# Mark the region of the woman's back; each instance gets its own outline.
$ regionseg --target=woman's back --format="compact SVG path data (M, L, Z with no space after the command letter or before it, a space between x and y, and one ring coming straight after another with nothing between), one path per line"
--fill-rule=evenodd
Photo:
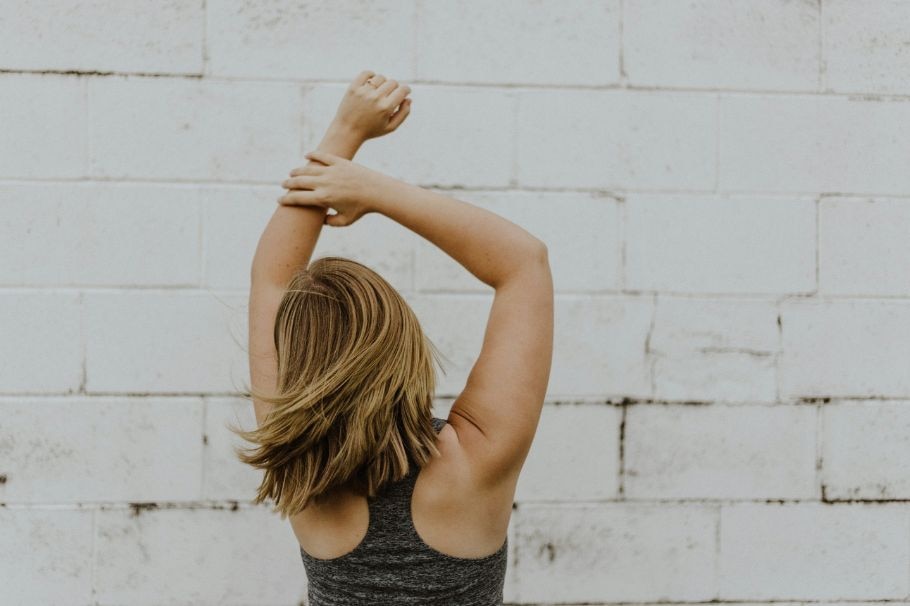
M507 530L514 489L497 490L490 494L471 494L457 460L457 445L440 439L441 455L423 468L416 467L402 480L386 485L378 496L368 499L349 494L291 517L309 583L308 597L312 606L374 604L438 604L472 606L497 606L501 604L507 564ZM434 427L439 433L447 423L443 419L433 418Z

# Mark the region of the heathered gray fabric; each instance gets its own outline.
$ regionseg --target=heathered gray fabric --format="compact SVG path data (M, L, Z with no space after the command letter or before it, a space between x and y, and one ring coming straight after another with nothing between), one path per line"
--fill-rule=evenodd
M396 605L501 606L507 562L508 538L497 552L483 558L458 558L441 553L428 546L416 533L410 513L410 499L419 469L414 465L414 470L400 481L387 484L379 495L368 499L370 517L368 530L360 544L351 551L337 558L327 559L314 558L300 549L309 584L308 596L309 606L377 606ZM444 419L432 418L437 434L446 423Z

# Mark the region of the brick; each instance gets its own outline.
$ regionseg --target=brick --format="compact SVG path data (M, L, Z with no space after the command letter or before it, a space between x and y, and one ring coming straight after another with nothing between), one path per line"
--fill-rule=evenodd
M34 2L6 4L0 8L0 22L4 25L0 41L0 68L18 70L103 71L197 74L202 73L205 18L203 0L158 2L144 1L125 3L114 0L82 1L68 4L63 14L56 3L46 0Z
M219 76L352 80L362 69L369 69L393 78L410 78L413 74L413 66L415 5L411 2L399 2L395 0L377 0L367 3L349 0L328 4L314 0L306 0L289 4L281 2L247 2L243 0L208 0L206 7L208 18L207 41L209 73Z
M0 348L0 393L69 393L79 389L83 378L83 331L79 295L75 292L8 291L0 293L0 335L5 346Z
M701 293L725 293L758 294L812 292L815 287L815 202L809 198L781 198L763 197L633 194L626 199L626 285L627 289Z
M700 506L602 504L598 505L521 506L515 514L517 518L514 568L517 581L517 594L519 602L583 602L588 603L628 601L709 601L715 594L715 549L717 514L713 508Z
M907 155L902 143L910 134L910 101L879 101L856 98L788 95L779 97L738 95L720 97L718 160L718 188L731 191L873 193L902 195L910 186L910 174L905 170Z
M624 494L631 499L810 499L818 496L815 463L816 409L805 406L729 406L635 405L627 409L625 427L625 463Z
M199 203L195 192L188 188L167 186L67 183L63 184L29 185L11 184L0 185L0 283L17 286L151 286L155 285L178 286L198 285L200 272Z
M409 83L414 105L405 122L392 134L366 142L356 158L357 162L395 177L422 185L473 187L507 186L512 172L514 103L510 92L488 88L435 86ZM326 84L309 87L304 96L304 146L306 150L315 149L335 114L346 86Z
M714 401L731 403L770 402L777 401L777 383L776 360L772 354L730 351L702 351L685 354L655 354L652 368L655 398L674 401Z
M699 0L684 3L673 0L637 0L624 5L623 24L624 67L630 84L647 86L814 91L818 87L819 71L818 37L819 33L818 7L812 2L788 2L784 0L747 4L714 0Z
M238 606L256 603L299 603L306 594L306 582L296 541L289 525L266 507L233 509L222 505L217 509L207 508L179 509L173 508L141 510L137 516L132 510L112 509L98 512L95 569L95 599L104 604L121 603L152 606L164 603L183 604L218 604Z
M256 426L253 404L250 400L239 398L205 398L205 436L204 461L205 469L204 476L203 495L205 499L249 501L254 497L263 476L263 472L239 461L233 450L235 447L248 448L251 444L242 440L228 429L229 424L245 430L254 430Z
M619 429L622 411L616 407L600 404L546 404L543 408L536 435L518 481L515 500L521 502L538 500L559 501L596 500L615 498L618 494L619 450ZM577 482L580 477L586 478L586 482Z
M621 288L621 225L619 205L615 199L590 193L564 192L456 192L455 197L491 211L517 224L545 242L550 252L549 257L555 290L590 292L617 291ZM477 279L461 265L429 241L420 237L417 249L417 287L421 290L487 291L489 287ZM576 230L579 221L596 229Z
M3 134L3 145L0 149L0 177L30 178L70 178L84 176L87 160L85 126L86 107L84 85L80 79L70 77L0 74L0 96L3 100L0 110L0 130Z
M578 0L538 3L531 9L523 2L488 3L475 0L458 3L432 1L420 4L416 52L417 72L419 79L460 82L602 85L614 84L619 81L620 3L616 0L593 3Z
M735 504L721 507L719 564L720 600L736 600L805 599L809 600L898 599L905 597L909 589L907 571L910 560L907 538L910 529L906 507L898 506L834 506L816 503L794 504Z
M822 198L819 208L819 292L826 294L880 296L910 296L910 278L898 260L910 258L910 241L905 237L910 229L910 205L902 199Z
M906 371L906 360L910 359L910 304L900 301L853 300L831 301L807 301L786 301L782 303L783 348L780 363L781 394L790 397L858 396L901 397L910 395L910 376Z
M910 480L905 472L907 456L910 451L910 409L907 402L850 401L829 403L821 407L823 426L822 476L826 497L830 499L903 499L910 495Z
M292 167L300 163L300 91L298 86L286 83L219 81L158 78L146 79L112 77L89 81L90 139L92 152L91 175L108 178L128 178L184 180L256 181L280 184Z
M649 350L662 353L687 353L697 351L732 351L762 353L776 353L779 349L779 339L777 321L777 304L770 299L731 298L715 299L700 297L684 297L668 295L658 295L655 313L654 326L649 339Z
M903 93L910 91L910 49L907 45L906 23L910 20L910 5L900 0L884 0L876 3L873 10L861 4L844 0L825 0L823 4L824 82L826 90L850 92Z
M140 291L112 293L85 293L87 391L98 393L208 393L239 392L249 380L246 352L247 297L223 293L204 292Z
M0 433L0 472L8 476L7 482L0 486L0 500L10 503L59 503L117 501L191 500L199 498L202 460L202 405L199 399L81 398L42 399L4 398L0 402L4 420Z
M0 543L9 547L0 551L0 568L3 580L3 598L6 604L89 604L92 600L92 567L91 556L93 511L85 509L25 509L0 507Z
M517 145L517 180L523 185L544 187L672 189L713 189L715 180L716 99L714 95L694 93L642 92L623 90L593 91L540 90L522 92L519 97Z

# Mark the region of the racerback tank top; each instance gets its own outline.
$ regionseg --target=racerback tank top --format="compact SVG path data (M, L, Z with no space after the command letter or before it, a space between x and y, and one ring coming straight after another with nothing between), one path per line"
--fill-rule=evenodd
M507 562L508 537L495 553L479 558L461 558L442 553L427 545L416 532L410 513L411 496L420 468L414 465L411 472L401 480L386 484L375 497L368 497L369 523L365 536L353 550L336 558L314 558L300 548L308 582L308 606L391 606L396 605L501 606ZM437 434L447 421L433 417L433 424Z

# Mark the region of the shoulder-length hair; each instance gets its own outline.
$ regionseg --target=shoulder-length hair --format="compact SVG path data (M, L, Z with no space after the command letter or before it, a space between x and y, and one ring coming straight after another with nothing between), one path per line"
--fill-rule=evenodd
M346 486L363 495L375 496L386 483L404 478L414 464L421 468L437 451L436 432L432 424L432 404L436 378L434 363L441 354L425 335L415 314L399 293L377 273L360 262L328 255L295 272L281 301L274 324L274 340L278 362L275 392L262 392L251 388L246 395L272 405L259 428L248 431L233 427L229 429L256 446L233 449L241 461L265 472L254 500L255 504L271 498L282 519L298 512L334 488Z

